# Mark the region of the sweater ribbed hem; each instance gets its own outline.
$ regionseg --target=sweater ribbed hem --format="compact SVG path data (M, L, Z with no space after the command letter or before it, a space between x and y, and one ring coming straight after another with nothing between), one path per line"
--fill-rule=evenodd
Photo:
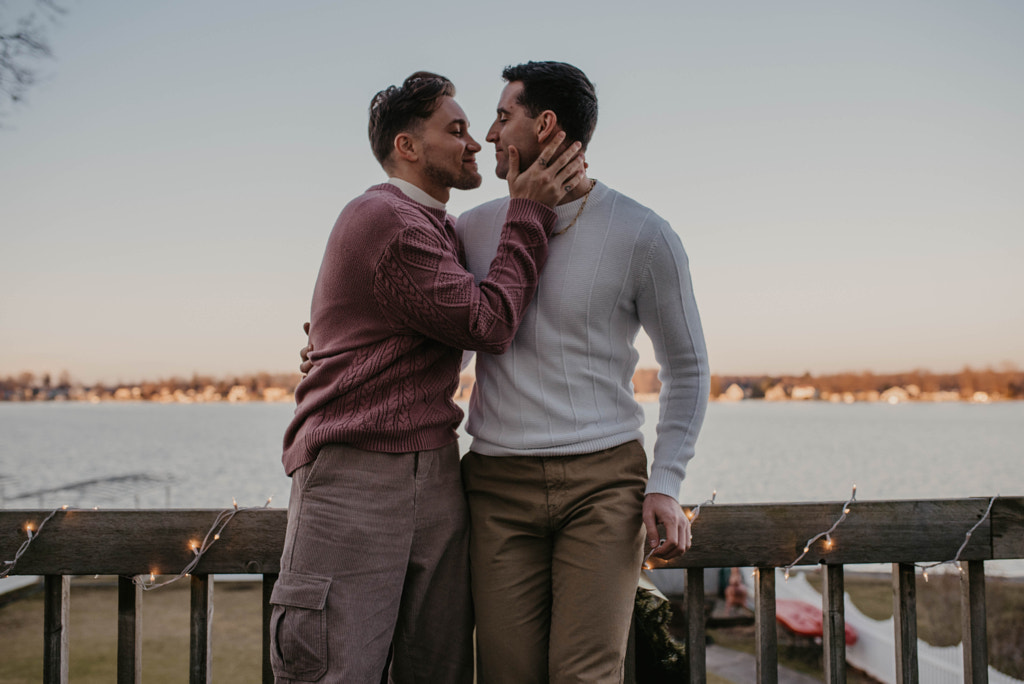
M315 460L323 447L329 444L345 444L367 451L379 452L383 454L395 454L438 449L458 441L457 433L453 430L445 428L438 429L423 429L398 435L346 435L341 431L333 430L315 430L304 439L298 441L282 455L285 473L289 476L300 467Z

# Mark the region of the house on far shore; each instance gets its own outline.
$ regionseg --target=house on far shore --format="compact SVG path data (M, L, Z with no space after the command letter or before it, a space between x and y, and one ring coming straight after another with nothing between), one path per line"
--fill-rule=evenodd
M816 387L809 385L798 385L793 387L791 394L791 399L799 401L802 400L814 400L818 398L818 391Z
M726 391L719 396L719 401L730 402L740 401L746 398L746 394L743 388L733 382L726 390Z
M883 391L878 399L881 401L893 405L905 402L910 399L910 393L902 387L898 386L893 386Z

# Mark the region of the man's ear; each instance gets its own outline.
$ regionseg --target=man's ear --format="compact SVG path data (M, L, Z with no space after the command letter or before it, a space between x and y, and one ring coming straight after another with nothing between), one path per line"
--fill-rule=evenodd
M395 137L393 144L396 158L415 163L419 157L419 147L416 140L407 131L399 134Z
M561 129L558 125L557 116L552 110L545 110L535 118L535 128L539 144L545 144Z

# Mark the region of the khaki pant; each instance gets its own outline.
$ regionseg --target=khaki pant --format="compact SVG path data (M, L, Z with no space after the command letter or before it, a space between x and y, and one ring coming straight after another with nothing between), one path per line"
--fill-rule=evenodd
M304 682L379 684L391 649L390 681L398 683L467 684L472 681L472 609L468 579L468 518L460 479L458 449L455 444L443 449L402 454L373 453L342 445L324 446L315 461L294 472L280 575L272 594L271 658L277 684Z
M462 460L463 478L470 509L472 531L470 549L477 632L478 681L482 684L518 684L580 682L592 684L621 682L629 628L642 558L642 505L647 476L647 460L640 444L631 442L609 450L586 455L563 457L490 457L471 452Z

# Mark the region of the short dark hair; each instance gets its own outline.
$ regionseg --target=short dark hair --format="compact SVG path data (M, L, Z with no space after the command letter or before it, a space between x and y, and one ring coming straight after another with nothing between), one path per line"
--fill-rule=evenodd
M531 61L517 66L507 66L501 76L508 82L523 82L523 89L517 101L533 118L547 109L554 112L568 139L578 141L586 148L592 137L598 118L598 103L594 85L580 69L567 63L550 61L538 62Z
M390 86L375 95L370 103L368 133L374 155L380 164L384 166L393 149L394 139L398 134L416 129L437 110L442 97L455 95L455 85L445 77L431 72L419 71L409 76L401 86Z

